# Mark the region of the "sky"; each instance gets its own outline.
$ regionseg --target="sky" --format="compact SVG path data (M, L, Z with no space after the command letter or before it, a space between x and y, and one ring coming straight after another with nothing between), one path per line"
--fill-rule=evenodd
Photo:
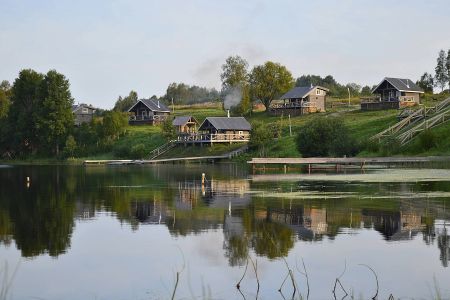
M450 49L450 0L338 0L257 1L227 0L167 0L163 1L81 0L74 1L58 0L0 0L0 80L14 81L20 70L30 68L43 73L54 68L70 80L72 95L76 102L93 104L102 108L112 108L119 95L125 96L133 89L142 99L153 95L162 96L171 82L181 82L220 89L220 67L229 55L240 55L249 62L250 68L270 60L285 65L296 78L304 74L331 75L340 83L354 82L372 86L385 77L401 77L416 80L425 72L433 73L439 49Z

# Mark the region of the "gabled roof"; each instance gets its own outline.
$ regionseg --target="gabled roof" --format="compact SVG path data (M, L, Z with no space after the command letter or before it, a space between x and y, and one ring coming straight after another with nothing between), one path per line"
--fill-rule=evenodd
M96 110L98 108L93 107L92 105L88 104L81 103L81 104L72 105L72 111L73 113L80 109L81 108L87 108L92 110Z
M187 124L190 120L198 124L198 122L194 117L190 116L176 116L172 123L175 126L182 126Z
M209 117L204 120L202 124L200 125L199 130L202 130L206 122L209 122L212 126L218 130L240 130L249 131L251 130L251 126L249 122L243 117Z
M326 88L319 86L310 86L308 87L295 87L280 97L280 99L285 99L300 98L304 98L308 96L310 92L311 92L316 88L318 88L324 90L328 92L329 90Z
M128 111L128 112L132 110L137 104L141 102L148 108L152 111L161 112L170 112L170 110L163 102L159 100L149 99L141 99L131 107Z
M377 86L377 87L372 90L373 94L383 82L386 81L390 83L393 87L399 91L404 92L411 92L424 93L424 91L412 81L410 79L406 79L396 78L385 77Z

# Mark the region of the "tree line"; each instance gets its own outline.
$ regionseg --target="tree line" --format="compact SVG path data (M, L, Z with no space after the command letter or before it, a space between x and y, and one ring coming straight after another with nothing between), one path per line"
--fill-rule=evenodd
M0 157L5 158L50 157L66 157L78 152L89 154L108 145L122 133L127 123L127 115L116 112L105 112L99 118L95 118L92 122L78 127L74 125L74 117L72 111L74 100L71 94L69 80L62 74L52 69L45 74L39 73L31 69L21 70L12 85L7 81L3 81L0 86Z

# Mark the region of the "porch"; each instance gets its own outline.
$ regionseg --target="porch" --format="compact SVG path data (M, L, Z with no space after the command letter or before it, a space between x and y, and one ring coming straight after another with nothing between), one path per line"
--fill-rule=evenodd
M192 134L179 134L177 137L176 142L180 144L188 144L219 143L232 143L249 142L250 138L250 133L194 133Z
M296 102L274 103L270 106L269 111L272 115L276 115L277 116L282 114L285 115L289 115L293 116L310 113L318 111L317 110L317 106L316 102L312 101L311 102L307 101L298 101L300 102L294 101Z
M150 124L148 125L158 124L165 121L167 119L168 115L133 115L129 117L129 125L141 125Z

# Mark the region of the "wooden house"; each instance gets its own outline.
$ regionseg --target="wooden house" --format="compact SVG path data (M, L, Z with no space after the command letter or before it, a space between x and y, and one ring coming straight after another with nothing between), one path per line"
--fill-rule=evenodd
M97 109L90 105L81 103L83 104L72 105L72 112L74 116L74 123L77 127L84 123L88 123L92 121L94 115Z
M326 100L326 96L329 89L319 86L311 86L309 87L296 87L292 89L280 97L280 100L273 100L269 108L270 113L274 115L299 115L311 113L316 112L325 112Z
M372 110L395 109L417 105L420 103L420 95L424 93L424 91L409 79L393 78L385 77L372 91L373 97L365 97L361 98L361 110Z
M170 114L170 110L165 104L160 101L156 99L141 99L131 107L128 111L130 114L129 125L140 125L147 124L151 125L158 124L166 120Z
M206 143L225 143L248 142L250 138L251 126L249 122L243 117L207 117L199 127L197 133L188 135L178 135L178 143L199 143L201 144Z
M175 127L178 134L191 134L196 133L199 124L197 120L194 117L190 116L176 116L172 123L174 127Z

